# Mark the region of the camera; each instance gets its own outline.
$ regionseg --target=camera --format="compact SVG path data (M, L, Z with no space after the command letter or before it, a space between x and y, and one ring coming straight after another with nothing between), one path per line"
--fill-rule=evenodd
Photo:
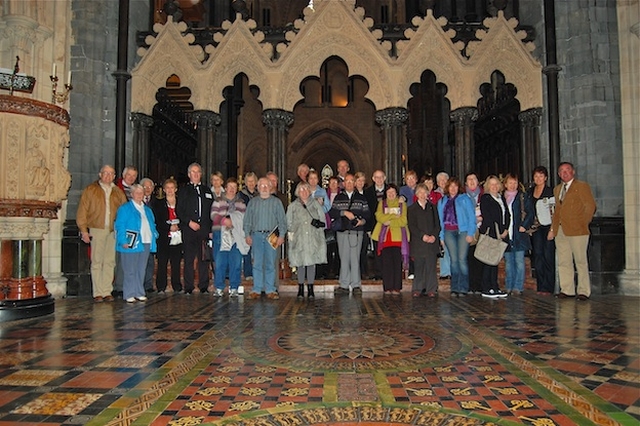
M324 228L326 224L318 219L312 219L311 224L313 226L316 228Z
M361 218L360 216L356 216L355 218L350 221L351 226L355 228L356 226L357 228L358 223Z

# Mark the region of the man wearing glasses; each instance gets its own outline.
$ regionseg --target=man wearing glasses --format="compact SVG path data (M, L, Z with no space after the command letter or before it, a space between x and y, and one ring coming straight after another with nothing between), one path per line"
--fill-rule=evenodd
M91 265L92 291L95 302L113 301L112 290L115 262L115 238L113 226L117 209L123 204L128 202L124 192L114 184L115 170L111 165L104 165L100 170L99 179L86 187L81 196L78 208L76 219L82 241L91 245Z

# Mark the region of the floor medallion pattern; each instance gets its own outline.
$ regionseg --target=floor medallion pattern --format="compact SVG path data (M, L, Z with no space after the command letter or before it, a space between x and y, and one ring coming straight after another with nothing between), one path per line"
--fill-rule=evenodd
M215 298L210 295L154 295L144 304L95 304L89 299L57 300L55 316L0 324L0 425L205 425L269 426L496 425L559 426L640 425L640 316L637 301L619 296L595 296L587 303L541 297L528 290L523 297L512 297L502 301L488 301L478 296L451 298L444 290L436 300L403 296L389 297L376 293L356 297L319 294L315 301L301 301L283 291L278 301Z

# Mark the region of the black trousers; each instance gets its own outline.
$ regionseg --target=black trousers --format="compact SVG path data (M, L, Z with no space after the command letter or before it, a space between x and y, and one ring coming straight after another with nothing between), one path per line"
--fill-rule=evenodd
M499 288L497 279L498 277L498 266L493 266L482 264L483 269L482 272L482 292L488 292L491 290L497 291Z
M400 247L387 247L382 250L380 256L379 255L382 265L382 273L383 287L384 291L390 291L394 290L399 291L402 289L402 256Z
M538 230L532 235L533 257L533 265L535 269L537 284L537 292L555 293L555 253L556 255L555 243L552 239L550 242L547 238L550 226L540 226Z
M198 286L201 291L207 290L209 283L209 262L203 260L203 242L207 241L196 233L188 232L183 230L184 268L184 288L187 293L193 291L194 287L195 271L193 265L194 260L197 260L198 276Z
M182 289L180 265L182 257L182 244L172 246L159 244L158 247L157 256L158 264L156 278L156 286L158 292L167 290L167 267L169 263L171 266L171 285L174 292L182 291Z
M467 259L468 264L469 278L469 291L474 292L478 292L483 291L483 287L482 283L483 279L483 268L484 264L475 258L474 253L475 253L476 245L473 245L469 247Z

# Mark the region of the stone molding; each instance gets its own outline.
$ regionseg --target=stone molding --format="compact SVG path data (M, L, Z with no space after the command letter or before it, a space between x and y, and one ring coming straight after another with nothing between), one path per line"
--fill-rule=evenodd
M53 122L64 127L69 128L70 118L69 113L64 109L55 105L31 99L7 95L0 95L0 113L9 113L27 116L44 118L45 120Z
M49 232L49 217L0 217L0 240L42 240L44 235Z
M134 113L136 112L130 114L130 120L134 128L148 127L152 127L154 123L153 117L147 115L142 113Z
M532 108L532 109L519 113L518 118L521 123L531 126L540 126L540 120L542 116L542 108Z
M57 219L57 213L62 204L53 202L29 200L0 199L0 217L25 217L38 218Z

